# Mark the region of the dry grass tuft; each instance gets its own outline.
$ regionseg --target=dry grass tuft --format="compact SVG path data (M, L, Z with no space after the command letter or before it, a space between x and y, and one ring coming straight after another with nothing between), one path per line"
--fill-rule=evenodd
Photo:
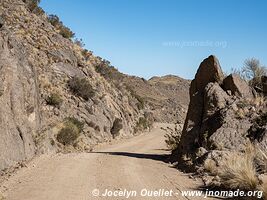
M261 172L259 173L267 173L267 148L266 144L265 146L256 146L255 149L255 161L259 169L257 169Z
M0 200L5 200L4 196L0 193Z
M218 170L218 168L215 161L211 159L206 159L204 163L204 168L208 173L209 171L212 175L216 175L218 172L217 168Z
M252 153L248 151L244 154L234 153L231 155L224 161L223 162L218 171L218 175L220 178L222 186L226 188L235 189L248 190L252 190L256 189L259 183L255 167L253 162L254 158L253 153Z
M267 200L267 178L265 178L260 186L258 187L258 191L262 191L263 198L261 199L266 200Z
M263 96L259 96L257 97L256 97L252 99L251 98L250 104L256 107L266 106L266 104L267 102L265 97Z

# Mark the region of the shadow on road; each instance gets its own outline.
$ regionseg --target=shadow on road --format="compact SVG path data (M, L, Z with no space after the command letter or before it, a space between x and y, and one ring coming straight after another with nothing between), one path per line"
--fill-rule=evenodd
M122 152L91 152L94 153L103 154L119 156L123 156L136 158L145 159L149 159L159 161L168 162L169 154L146 154L138 153Z

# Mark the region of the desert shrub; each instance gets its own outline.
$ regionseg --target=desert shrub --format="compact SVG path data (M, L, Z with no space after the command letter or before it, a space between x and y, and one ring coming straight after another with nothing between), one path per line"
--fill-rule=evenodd
M254 58L250 58L252 59L246 59L242 68L240 69L232 69L232 73L237 74L242 78L247 81L250 85L252 87L259 91L262 91L262 87L261 78L262 76L267 75L267 68L261 64L259 60Z
M221 185L225 188L233 189L248 190L254 190L258 187L259 182L253 160L254 160L254 155L248 152L246 152L242 154L236 152L232 154L227 158L227 159L223 161L219 169L218 170L218 175L220 179Z
M51 93L50 96L49 95L46 99L47 104L50 105L54 106L59 108L61 105L63 101L60 95L56 93Z
M168 132L164 135L165 139L165 143L167 144L168 149L173 150L177 149L178 145L180 141L181 135L181 130L179 130L176 128L175 127L175 131L172 131Z
M123 75L113 66L111 64L108 60L102 59L100 57L100 61L101 60L99 64L95 66L95 68L96 72L97 72L106 79L112 82L117 83L121 83L122 79L123 79Z
M81 97L85 100L89 100L89 99L94 97L95 93L95 91L92 87L89 81L85 78L73 77L75 78L70 79L69 84L69 86L73 93Z
M246 79L248 79L251 86L259 88L263 87L261 85L261 78L262 76L267 74L267 72L266 67L262 66L260 63L260 61L254 58L249 59L245 60L243 69L243 73Z
M64 127L61 129L57 136L57 138L58 142L62 143L64 145L70 145L74 143L74 142L79 136L80 135L78 127L74 124L70 122L69 123L65 123Z
M54 15L52 14L48 16L48 21L56 28L58 28L61 24L62 23L57 15Z
M262 112L257 118L253 120L253 124L252 125L249 129L248 132L248 136L252 142L256 141L261 142L263 139L265 135L267 122L267 112Z
M89 60L90 56L92 56L93 52L86 49L83 49L82 52L82 54L85 59L85 60Z
M266 180L259 186L258 190L263 192L263 200L267 200L267 180Z
M68 39L73 38L75 34L67 27L66 26L62 26L60 29L60 33L63 37Z
M82 39L75 38L74 41L74 43L82 48L85 46L85 45Z
M204 168L205 170L213 175L216 175L218 173L217 168L216 162L214 160L210 159L206 159L204 162Z
M267 173L267 145L256 145L255 150L255 158L256 168L258 172L263 174L266 173Z
M0 193L0 200L5 200L4 196Z
M74 117L69 117L64 120L68 122L66 123L72 123L73 124L78 128L79 132L82 132L84 126L84 122L81 121Z
M24 2L29 10L34 13L38 15L44 14L45 13L42 8L39 7L40 1L42 0L24 0Z
M57 29L58 29L60 34L65 38L69 39L74 37L75 35L71 30L62 23L57 15L53 15L53 14L48 16L48 21Z
M149 129L152 127L153 123L154 122L150 121L147 117L140 117L136 124L134 131L136 132L144 130Z
M119 132L123 127L122 120L118 118L116 118L113 123L113 125L110 131L113 136L114 137L119 134Z
M78 120L74 118L67 118L64 123L64 127L60 130L57 136L57 140L64 145L72 145L80 135L81 132L83 127L83 123Z

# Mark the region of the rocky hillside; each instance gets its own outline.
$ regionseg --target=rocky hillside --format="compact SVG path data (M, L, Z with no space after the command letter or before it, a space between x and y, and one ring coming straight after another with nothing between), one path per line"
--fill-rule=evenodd
M32 158L36 154L40 153L64 151L89 151L96 143L107 141L113 138L132 135L150 126L153 119L149 111L151 107L147 107L138 94L125 86L121 87L106 79L102 76L95 69L105 63L102 59L94 56L66 37L48 18L40 9L38 14L21 0L1 0L0 7L0 126L1 130L0 139L0 171L18 162ZM158 95L160 100L168 98L155 88L154 97ZM130 77L129 82L143 83L143 79ZM149 89L155 87L144 81Z
M183 123L185 118L189 100L189 89L190 81L173 75L169 75L161 77L153 77L148 80L134 76L125 75L107 63L104 62L102 65L97 65L96 69L104 78L110 82L114 83L115 86L121 90L125 89L131 93L138 101L138 107L143 109L148 110L153 113L154 120L160 122L177 123Z

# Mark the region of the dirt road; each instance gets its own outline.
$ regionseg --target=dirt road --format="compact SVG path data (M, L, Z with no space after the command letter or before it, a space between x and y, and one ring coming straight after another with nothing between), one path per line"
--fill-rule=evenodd
M179 199L199 199L195 197L182 198L181 191L186 190L192 190L200 185L200 181L196 181L190 178L186 175L171 167L168 163L164 162L164 155L170 153L165 149L164 136L164 131L160 129L161 124L157 124L155 128L149 133L145 133L136 137L123 141L117 144L102 147L95 152L91 153L48 155L41 156L29 163L27 167L20 170L2 185L3 193L7 200L88 200L107 199L111 200L128 199L162 199L166 200ZM108 190L109 197L105 197L106 190ZM153 194L147 192L149 191L158 192Z

